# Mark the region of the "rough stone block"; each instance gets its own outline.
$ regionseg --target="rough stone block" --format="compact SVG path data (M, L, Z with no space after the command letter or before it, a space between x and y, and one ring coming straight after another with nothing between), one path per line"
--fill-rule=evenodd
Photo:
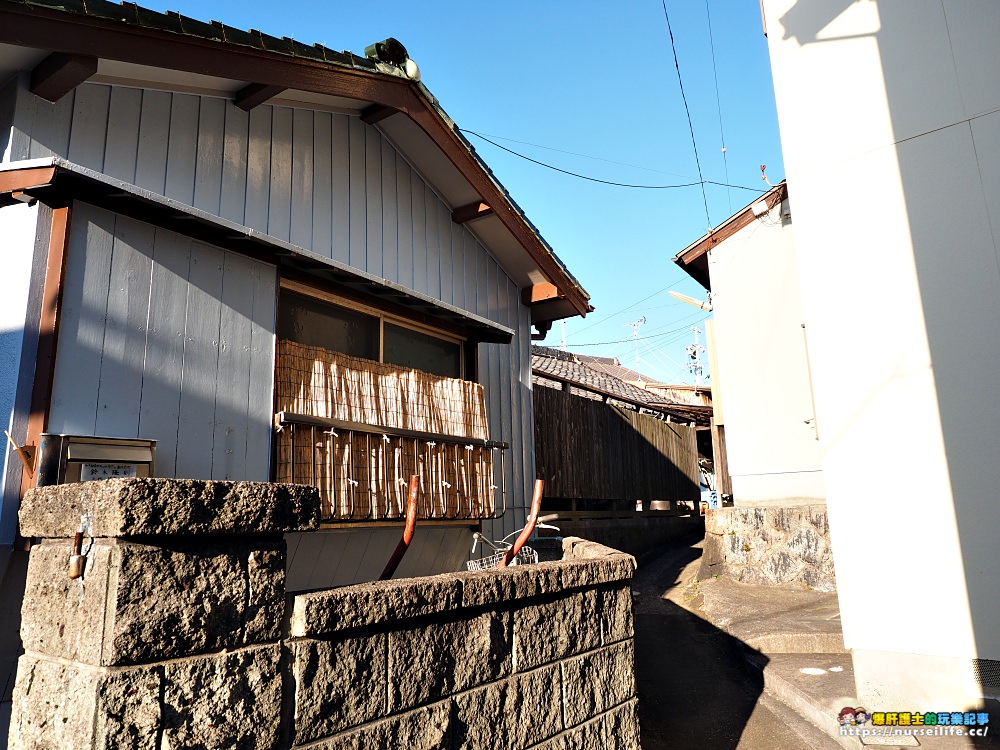
M548 562L528 566L516 566L503 569L458 573L454 577L462 583L462 605L466 607L487 606L561 591L562 562Z
M386 713L387 699L387 635L379 634L368 637L348 638L336 641L303 640L291 643L295 687L295 743L301 743L320 739L376 719Z
M553 665L506 679L455 697L454 732L454 750L519 750L553 737L562 731L562 694L559 665Z
M67 570L71 544L68 540L49 540L31 550L20 634L27 650L96 665L109 666L149 662L278 640L284 608L284 542L224 541L174 544L169 549L112 540L96 540L89 552L84 577L70 581Z
M19 511L20 532L26 537L71 538L78 529L81 515L88 514L91 519L90 533L95 537L178 536L211 534L272 533L310 530L318 527L320 506L318 489L304 485L176 479L135 478L95 481L35 488L26 493Z
M602 641L605 645L633 638L634 634L633 605L632 589L629 585L607 588L599 590L599 603L602 625Z
M311 750L378 750L398 748L408 750L452 750L452 720L451 701L444 701L366 725L360 728L343 733L310 746Z
M362 584L295 596L291 621L291 634L295 637L313 637L344 630L397 621L457 608L461 600L461 583L456 575L440 575L425 578L397 579Z
M163 699L162 714L164 745L173 748L200 748L204 750L266 750L277 746L281 733L281 716L282 686L279 665L281 654L281 645L266 646L171 662L163 665Z
M436 623L409 630L389 633L389 711L396 712L506 677L511 673L512 628L510 612L486 612L479 615L445 623Z
M621 706L603 715L600 720L603 742L600 746L608 750L640 750L640 731L637 706L637 699L632 699Z
M632 641L626 641L561 663L566 726L570 727L580 724L629 700L635 696L634 662L634 647Z
M527 606L513 611L514 626L515 670L520 672L601 646L601 619L599 615L598 592L594 590L587 590L567 595L554 601Z
M567 730L547 741L537 746L531 750L593 750L597 748L603 748L607 750L618 747L614 744L605 744L605 732L602 717L592 721Z
M619 553L596 557L576 557L561 562L561 580L562 588L567 589L579 588L632 579L636 568L636 563L633 557Z

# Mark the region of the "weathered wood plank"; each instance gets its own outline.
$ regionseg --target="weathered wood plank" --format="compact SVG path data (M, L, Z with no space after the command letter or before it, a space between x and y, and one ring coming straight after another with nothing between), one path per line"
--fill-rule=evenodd
M267 232L272 236L288 241L290 236L292 181L293 129L293 109L277 106L273 108L271 139L271 156Z
M222 217L240 223L244 223L244 214L247 197L248 149L250 115L242 110L227 104L225 111L225 137L223 149L222 183L221 188L220 213Z
M415 170L411 170L411 214L413 223L412 244L413 288L425 294L428 290L428 263L426 209L426 191L425 184Z
M111 90L109 86L89 84L80 86L75 92L72 125L69 143L68 160L97 171L102 171L104 166L104 155L107 132L109 107Z
M277 268L263 263L256 263L253 285L253 310L251 320L249 398L247 408L246 466L244 479L255 481L269 481L270 475L272 420L274 397L274 345L277 291Z
M110 176L129 182L135 181L138 150L138 136L140 129L140 119L142 108L142 91L138 89L115 86L111 90L107 132L107 143L104 164L104 172Z
M136 185L163 195L165 181L168 145L168 134L171 106L171 94L163 91L143 90L142 99L136 175Z
M535 418L535 449L536 473L546 481L546 497L555 501L578 500L583 505L596 501L623 510L633 506L637 500L698 500L697 440L694 428L673 424L548 387L537 387L532 390Z
M32 97L33 110L29 158L42 158L54 155L67 155L74 107L75 92L64 97L55 104L40 98ZM133 144L133 153L137 133L130 133ZM15 78L12 83L16 87L17 79ZM134 152L132 170L134 175ZM129 90L138 95L139 91ZM106 160L105 169L109 168ZM111 136L109 131L109 142Z
M349 176L350 240L349 261L352 266L359 268L366 268L367 222L366 195L366 125L358 118L352 116L349 120Z
M86 435L95 435L101 359L104 341L115 219L112 213L79 202L74 204L72 227L66 255L66 268L60 320L60 339L56 360L48 428L49 432Z
M154 235L152 225L119 215L115 226L104 341L102 352L96 430L97 435L131 438L139 437L139 419L144 369Z
M332 126L332 201L333 208L332 223L332 258L342 262L349 262L351 242L350 227L351 219L350 198L351 194L350 181L350 118L346 115L333 115Z
M266 232L268 225L268 203L270 183L271 153L272 106L261 106L250 111L249 118L246 183L246 195L244 217L244 225Z
M381 277L394 280L398 275L397 268L398 255L397 220L398 213L397 198L397 183L396 152L388 141L384 137L381 141L382 240L382 268Z
M313 112L305 109L294 109L293 114L291 197L291 225L289 233L289 242L307 249L312 249L314 167L313 155L315 150Z
M328 257L332 255L332 114L324 112L315 112L313 126L313 189L311 198L312 212L312 232L311 247L314 252Z
M154 241L146 354L140 411L139 437L157 440L156 473L162 477L176 477L178 428L186 326L191 240L164 230L156 230Z
M226 131L226 112L227 100L213 97L201 97L197 135L197 155L195 177L194 206L216 215L220 214L221 206L223 171Z
M195 174L197 162L198 121L201 101L201 97L187 94L174 93L172 99L170 116L165 186L164 195L189 205L193 204Z
M412 170L409 164L399 156L397 160L396 179L397 231L397 261L396 272L392 279L405 286L413 288L413 234L412 195Z
M246 450L249 427L247 418L250 392L251 342L251 325L254 303L254 278L257 262L231 252L225 252L218 353L218 375L215 380L212 478L222 480L244 479L246 472Z
M213 478L213 450L205 441L208 435L214 435L216 383L218 375L221 302L223 287L224 251L200 242L192 242L182 379L178 425L177 460L176 471L178 476L205 479Z

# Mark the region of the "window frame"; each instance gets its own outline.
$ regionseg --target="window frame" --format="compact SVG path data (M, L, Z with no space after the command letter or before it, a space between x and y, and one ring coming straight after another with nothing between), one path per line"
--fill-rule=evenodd
M281 294L284 290L323 302L374 317L378 320L378 363L384 363L385 322L389 322L393 325L459 345L459 371L458 379L467 380L467 349L468 337L446 331L379 308L296 280L280 278L276 314L280 314L281 306Z

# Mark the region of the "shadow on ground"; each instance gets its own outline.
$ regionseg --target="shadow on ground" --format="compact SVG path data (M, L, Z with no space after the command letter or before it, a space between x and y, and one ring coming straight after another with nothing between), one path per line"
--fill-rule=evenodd
M697 586L691 584L702 550L693 546L701 540L695 537L641 561L634 582L635 610L636 676L643 750L665 750L669 748L712 748L718 750L736 750L747 731L764 686L762 677L753 675L742 666L741 654L744 644L671 600L679 596L693 600L698 597ZM775 747L773 738L763 746Z

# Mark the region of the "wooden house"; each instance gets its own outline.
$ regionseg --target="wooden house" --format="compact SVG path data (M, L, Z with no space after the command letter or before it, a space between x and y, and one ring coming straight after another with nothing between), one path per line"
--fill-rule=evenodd
M323 492L326 532L289 540L289 588L309 589L375 578L399 537L401 480L414 471L421 475L421 524L401 575L453 570L465 559L475 526L500 537L520 526L534 474L530 343L532 326L545 331L553 320L589 312L588 296L423 85L403 46L393 40L371 46L370 58L103 0L0 3L0 229L4 237L3 354L12 365L0 372L0 402L14 443L37 453L44 434L155 441L156 476L316 483ZM0 544L14 544L19 496L38 479L10 447L4 464Z

